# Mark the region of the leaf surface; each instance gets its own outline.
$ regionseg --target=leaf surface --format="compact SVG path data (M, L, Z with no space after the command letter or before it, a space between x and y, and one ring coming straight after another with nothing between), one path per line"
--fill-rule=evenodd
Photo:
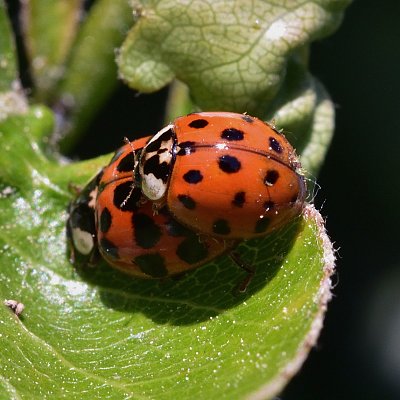
M187 274L182 280L148 281L128 278L103 264L96 268L77 271L68 263L65 234L66 208L72 196L68 190L69 182L82 184L106 162L107 157L63 166L45 157L43 139L52 128L52 115L45 108L35 107L25 114L11 116L0 124L0 141L4 150L0 163L0 224L2 228L0 236L0 297L24 302L25 310L19 320L6 306L0 308L1 377L0 382L3 392L14 398L72 397L87 398L146 398L169 399L172 392L175 398L268 398L277 393L293 373L297 370L317 336L329 294L333 257L318 214L311 206L307 207L303 217L273 235L262 240L250 241L238 247L242 257L256 267L257 274L245 294L237 295L233 289L246 276L227 256Z

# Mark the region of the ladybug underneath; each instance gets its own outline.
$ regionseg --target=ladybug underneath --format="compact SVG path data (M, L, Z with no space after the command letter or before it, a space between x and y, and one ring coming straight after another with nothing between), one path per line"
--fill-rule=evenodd
M179 118L153 136L127 143L115 153L110 163L97 174L70 205L67 229L73 263L80 265L95 263L98 252L111 265L129 274L146 278L161 278L182 273L199 266L230 250L243 240L267 235L299 215L304 207L306 191L305 179L300 172L301 167L294 150L285 137L272 126L248 115L223 112L204 112L191 114Z

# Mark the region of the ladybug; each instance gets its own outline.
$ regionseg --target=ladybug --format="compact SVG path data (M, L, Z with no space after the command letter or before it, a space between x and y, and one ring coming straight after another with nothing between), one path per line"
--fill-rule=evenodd
M111 265L129 274L145 278L161 278L182 273L199 266L227 252L231 253L233 259L252 275L253 271L240 262L236 253L230 251L241 241L266 235L300 215L305 201L306 187L300 164L293 148L282 134L274 127L248 115L224 112L202 112L180 117L153 136L127 143L116 152L110 163L95 176L70 205L67 229L73 263L79 264L96 264L99 254Z
M153 204L144 197L134 178L135 155L139 153L150 137L133 141L117 150L110 163L95 176L70 205L67 227L72 263L76 265L95 265L100 256L112 266L128 274L144 278L161 278L180 274L205 263L226 252L236 245L236 241L232 240L207 237L201 237L194 231L184 226L174 219L166 207L161 208L155 213Z
M299 215L304 205L306 190L305 180L300 171L300 164L293 148L282 134L272 126L248 115L225 112L204 112L191 114L179 118L156 134L145 146L140 156L138 165L141 181L142 192L146 198L161 206L165 204L176 220L197 232L214 237L234 239L248 239L266 235Z

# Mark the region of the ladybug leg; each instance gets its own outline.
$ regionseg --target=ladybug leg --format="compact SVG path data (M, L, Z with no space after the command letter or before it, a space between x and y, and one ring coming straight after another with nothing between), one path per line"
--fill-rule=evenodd
M229 254L230 257L237 266L247 272L247 274L245 278L238 284L236 290L240 293L244 293L254 276L256 271L255 271L254 267L244 261L241 257L239 253L235 251L231 251Z

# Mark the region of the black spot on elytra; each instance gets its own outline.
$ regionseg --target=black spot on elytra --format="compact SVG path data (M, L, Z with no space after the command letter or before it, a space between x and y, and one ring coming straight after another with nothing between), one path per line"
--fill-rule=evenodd
M179 150L176 154L180 156L189 155L195 152L195 142L193 141L187 141L179 143L178 148L179 146Z
M251 116L247 115L242 115L241 118L245 121L249 123L253 123L254 121L254 120Z
M187 183L192 184L196 184L202 181L203 179L203 177L200 171L201 170L190 170L184 174L183 177L183 178Z
M160 159L159 155L156 154L145 161L143 169L145 175L151 174L151 173L158 179L162 179L163 183L167 183L170 172L170 167L171 167L170 163L164 162L160 163Z
M221 134L221 138L230 141L240 141L244 139L244 132L240 130L233 128L228 128L224 130L223 130Z
M112 242L105 238L101 238L100 241L99 245L103 252L105 253L109 256L115 259L119 258L118 249Z
M264 206L263 204L265 210L268 211L272 209L275 205L276 204L272 201L268 201L264 202Z
M235 206L240 208L243 207L244 204L246 200L245 197L245 192L241 191L242 192L237 192L234 197L232 201L232 204Z
M241 163L240 162L236 157L228 155L224 155L220 157L219 158L219 162L218 160L219 168L226 173L235 173L239 171L241 167Z
M198 119L191 121L188 125L189 127L199 129L206 127L209 123L207 120L203 119Z
M165 132L159 137L155 140L148 143L145 149L146 152L149 153L157 151L161 148L162 144L162 142L168 141L172 138L173 134L173 133L172 129L170 129Z
M118 163L117 170L120 172L126 172L133 171L134 169L134 165L135 161L134 156L132 152L131 152L121 159L122 160Z
M193 201L193 198L187 195L181 194L177 196L178 199L182 204L185 208L192 210L196 208L196 203L194 199Z
M141 197L141 192L140 188L135 188L132 190L133 181L128 181L124 182L117 186L114 190L113 203L115 207L122 211L135 211L139 208L137 205Z
M257 233L264 233L267 229L270 223L270 219L264 216L264 217L259 219L256 224L255 227L254 232Z
M281 154L283 150L279 142L275 138L271 136L269 139L270 148L277 153Z
M188 236L189 235L193 233L192 231L185 227L174 219L170 218L165 224L166 229L169 236L176 237Z
M159 241L161 237L161 229L150 216L139 212L140 213L133 214L132 218L132 222L134 230L134 239L137 245L142 248L147 249L154 247Z
M110 229L112 222L112 216L108 208L104 208L101 213L99 220L99 225L101 232L105 233Z
M268 170L264 179L264 184L268 186L270 186L274 185L277 181L279 177L279 175L278 171L274 170Z
M208 254L208 249L206 244L200 241L196 234L192 234L192 235L183 240L178 246L176 250L177 255L180 259L189 264L195 264L200 262L207 258Z
M212 228L213 232L217 234L226 235L230 233L231 231L228 221L224 219L219 219L214 222Z
M158 252L153 254L146 254L135 257L133 261L140 269L144 273L154 278L161 278L167 276L168 272L165 264L165 260Z

